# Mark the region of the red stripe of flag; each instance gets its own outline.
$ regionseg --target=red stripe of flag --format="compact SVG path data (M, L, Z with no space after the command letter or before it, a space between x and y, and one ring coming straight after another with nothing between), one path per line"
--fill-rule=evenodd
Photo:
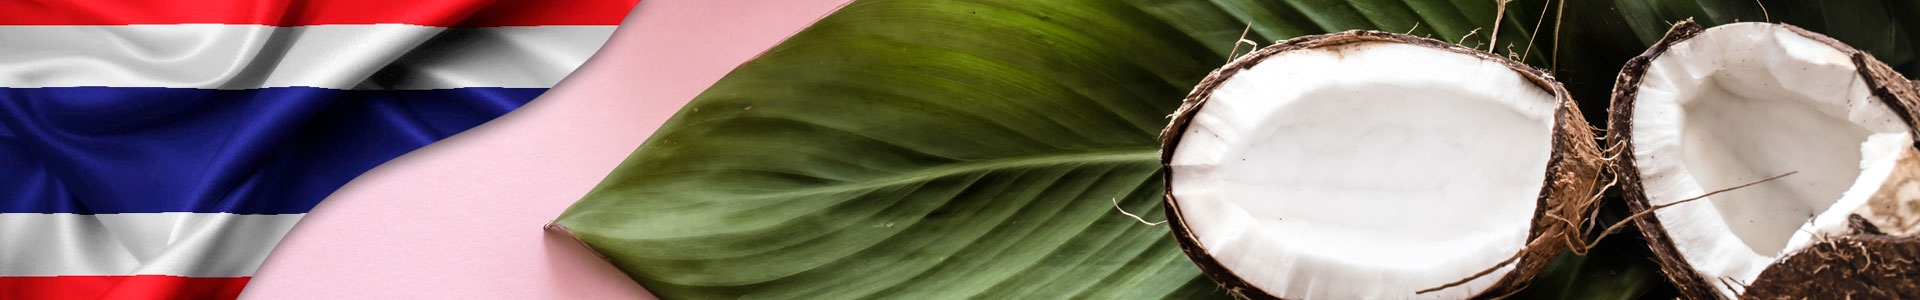
M441 27L481 27L559 25L617 25L640 0L148 0L126 1L70 0L20 1L0 1L0 25L121 25L144 24L252 24L284 26L368 24L408 24Z
M0 299L35 299L58 300L81 299L237 299L250 277L217 278L183 277L160 275L135 275L131 276L62 276L40 277L0 277Z

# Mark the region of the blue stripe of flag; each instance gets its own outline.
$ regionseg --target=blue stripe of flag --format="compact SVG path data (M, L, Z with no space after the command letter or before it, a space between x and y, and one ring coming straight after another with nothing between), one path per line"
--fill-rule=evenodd
M0 88L0 213L59 213L94 214L173 212L260 214L304 213L349 180L378 165L410 151L478 125L524 105L546 90L542 88L471 88L406 91L357 91L299 87L246 90L214 90L163 88L74 87L70 88Z

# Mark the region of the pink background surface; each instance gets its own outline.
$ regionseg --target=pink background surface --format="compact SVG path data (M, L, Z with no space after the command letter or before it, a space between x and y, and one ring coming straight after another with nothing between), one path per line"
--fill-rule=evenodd
M737 66L839 6L848 0L643 0L607 44L590 62L534 102L501 118L399 158L362 175L322 202L285 238L244 290L243 299L596 299L653 298L642 288L572 239L542 228L590 189L682 105Z

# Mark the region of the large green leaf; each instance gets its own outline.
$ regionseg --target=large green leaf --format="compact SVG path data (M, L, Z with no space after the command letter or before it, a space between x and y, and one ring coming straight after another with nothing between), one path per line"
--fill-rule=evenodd
M1161 214L1156 135L1187 90L1224 60L1243 32L1262 44L1299 35L1354 29L1408 32L1511 54L1537 66L1556 66L1578 79L1569 85L1590 116L1598 116L1617 66L1663 33L1665 21L1694 16L1719 21L1748 13L1733 1L1575 1L1559 36L1551 35L1558 9L1543 0L1511 2L1500 19L1499 38L1493 40L1496 0L1286 0L860 0L836 12L730 74L687 105L591 193L556 221L662 298L940 298L1047 299L1069 297L1104 299L1225 297L1177 249L1165 227L1146 226L1116 211L1113 204L1156 221ZM1606 255L1563 256L1525 296L1631 300L1664 283L1629 235L1608 241ZM1909 49L1903 36L1884 51Z

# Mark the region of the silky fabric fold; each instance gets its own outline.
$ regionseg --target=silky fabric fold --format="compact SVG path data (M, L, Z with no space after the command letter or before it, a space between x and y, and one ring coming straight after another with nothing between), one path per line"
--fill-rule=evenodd
M234 299L284 235L331 193L364 172L401 155L476 126L531 102L592 57L638 0L415 0L167 0L145 1L32 0L0 2L0 299Z
M74 88L0 88L0 213L81 213L222 212L240 214L306 213L324 197L359 174L394 157L490 120L529 102L546 88L467 88L440 90L357 91L294 87L245 90L80 87Z

